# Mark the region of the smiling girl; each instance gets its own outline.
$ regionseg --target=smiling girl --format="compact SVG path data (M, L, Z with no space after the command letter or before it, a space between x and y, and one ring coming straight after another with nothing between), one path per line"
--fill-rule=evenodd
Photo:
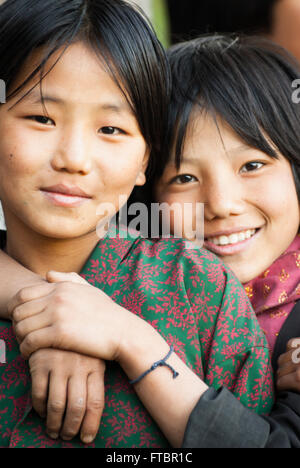
M220 37L213 35L173 47L169 54L174 80L172 110L177 136L174 154L156 188L156 199L170 203L201 202L205 204L205 247L214 253L229 266L244 285L268 339L272 352L279 332L300 294L298 286L300 270L298 261L300 212L298 196L300 192L299 175L300 164L298 142L298 130L300 126L300 109L292 100L292 84L298 75L298 67L286 56L284 51L261 39Z
M262 39L254 38L235 38L215 35L201 38L175 46L169 52L173 78L173 89L171 111L171 130L173 134L173 152L163 173L156 184L155 195L157 200L173 205L174 212L185 203L205 203L205 248L214 253L231 268L244 286L268 340L275 370L280 354L285 352L288 340L300 335L299 319L300 277L299 197L300 151L299 143L300 109L292 100L294 82L299 76L298 65L281 49ZM292 341L288 343L288 352L279 359L278 390L292 389L299 391L299 365L291 359L295 352ZM198 405L191 419L187 440L199 445L200 436L199 419L203 411ZM290 406L299 417L299 396L294 395L290 400ZM290 428L299 434L299 422L292 418ZM191 219L191 226L184 226L188 232L196 221Z
M1 300L7 304L9 298L8 315L14 323L1 322L0 337L7 345L7 363L0 366L0 429L1 445L7 447L58 447L83 446L77 438L72 444L68 441L81 429L81 440L93 447L164 447L181 445L188 417L199 398L212 388L229 388L249 410L249 419L257 413L268 413L272 404L272 383L266 342L243 290L231 272L212 254L204 250L187 250L185 242L99 236L97 227L120 209L119 196L128 199L135 186L143 186L151 169L158 172L164 162L169 73L163 50L145 19L129 4L120 0L9 0L0 7L0 74L7 84L7 102L0 107L0 195L8 233L1 238L2 247L9 256L31 272L26 284L18 279L24 271L14 269L12 260L6 261L1 284ZM101 390L91 406L89 394L94 393L95 362L86 364L83 375L73 374L74 366L58 375L52 363L52 352L60 354L64 370L75 356L86 356L99 362L108 361L105 381L106 403L99 431L87 423L103 395ZM49 409L60 417L47 420L48 436L45 423L33 410L30 397L31 383L30 371L34 380L41 375L38 387L39 399L49 394ZM64 410L67 405L68 430L62 427L63 440L59 437ZM111 212L99 215L99 208L109 204ZM69 402L75 402L76 413L69 415Z

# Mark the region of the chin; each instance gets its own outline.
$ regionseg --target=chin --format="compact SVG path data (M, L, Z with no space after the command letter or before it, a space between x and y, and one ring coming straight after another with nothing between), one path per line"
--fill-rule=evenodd
M37 234L47 238L54 239L59 239L63 240L75 238L85 235L87 232L86 225L84 229L72 224L72 222L69 226L65 225L60 227L58 223L54 223L51 225L45 225L41 224L36 226L31 227L32 231L33 231Z

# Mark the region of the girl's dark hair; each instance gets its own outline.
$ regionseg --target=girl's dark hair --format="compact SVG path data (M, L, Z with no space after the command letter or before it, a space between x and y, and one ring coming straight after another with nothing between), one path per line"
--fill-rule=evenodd
M291 164L299 199L300 199L300 115L299 90L292 87L294 81L300 78L298 64L285 50L264 39L256 37L238 37L214 35L202 37L191 41L173 46L169 51L169 57L173 80L169 125L170 138L175 149L175 157L177 168L180 166L187 127L192 113L196 109L211 114L217 125L217 117L226 121L239 137L250 146L258 149L277 159L279 151Z
M98 55L101 61L126 96L135 114L142 133L151 151L148 175L163 163L163 158L166 153L164 147L166 132L169 91L169 70L164 51L148 21L137 8L122 0L7 0L0 8L0 78L5 81L8 92L8 100L19 92L38 73L42 81L44 67L49 58L58 50L64 50L71 44L79 40L86 42ZM24 63L33 51L42 47L43 57L39 65L29 77L16 90L12 89L13 84Z
M171 21L172 37L172 42L176 42L185 40L189 40L202 34L213 33L240 33L249 34L268 33L272 31L273 7L278 0L215 0L168 0Z

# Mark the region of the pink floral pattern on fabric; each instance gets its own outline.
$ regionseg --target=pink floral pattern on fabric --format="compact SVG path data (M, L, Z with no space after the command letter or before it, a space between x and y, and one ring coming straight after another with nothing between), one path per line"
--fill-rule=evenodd
M260 325L264 331L270 347L271 352L273 352L276 341L280 331L284 323L295 305L296 301L300 299L300 235L297 236L289 247L268 269L255 279L244 285L245 290L257 315Z
M82 272L82 276L94 286L101 289L117 302L150 323L165 338L169 345L174 344L175 351L198 376L217 389L224 385L231 390L244 405L259 413L268 413L272 406L272 381L267 343L241 285L227 268L212 254L205 250L188 250L182 240L111 239L107 238L99 242ZM44 423L30 407L30 377L27 365L20 355L17 342L14 338L11 326L8 322L0 322L0 338L8 341L7 364L0 366L0 447L83 447L78 438L71 442L53 441L47 437ZM100 429L96 441L88 447L169 447L167 441L134 392L121 368L116 363L108 363L105 381L106 397L105 408Z

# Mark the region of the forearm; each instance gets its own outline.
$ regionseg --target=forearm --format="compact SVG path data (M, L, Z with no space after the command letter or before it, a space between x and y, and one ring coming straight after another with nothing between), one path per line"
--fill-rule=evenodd
M5 319L9 318L7 310L7 304L12 297L21 289L26 286L31 285L42 279L39 276L33 273L22 266L7 255L0 249L0 317Z
M178 378L173 379L171 370L165 366L156 368L133 387L146 408L174 448L181 447L187 423L191 413L200 398L208 388L205 383L194 374L174 352L167 361L179 374ZM164 339L149 325L141 320L138 325L130 326L131 332L126 345L123 349L119 360L120 364L130 380L135 379L152 366L152 364L166 356L170 348Z

